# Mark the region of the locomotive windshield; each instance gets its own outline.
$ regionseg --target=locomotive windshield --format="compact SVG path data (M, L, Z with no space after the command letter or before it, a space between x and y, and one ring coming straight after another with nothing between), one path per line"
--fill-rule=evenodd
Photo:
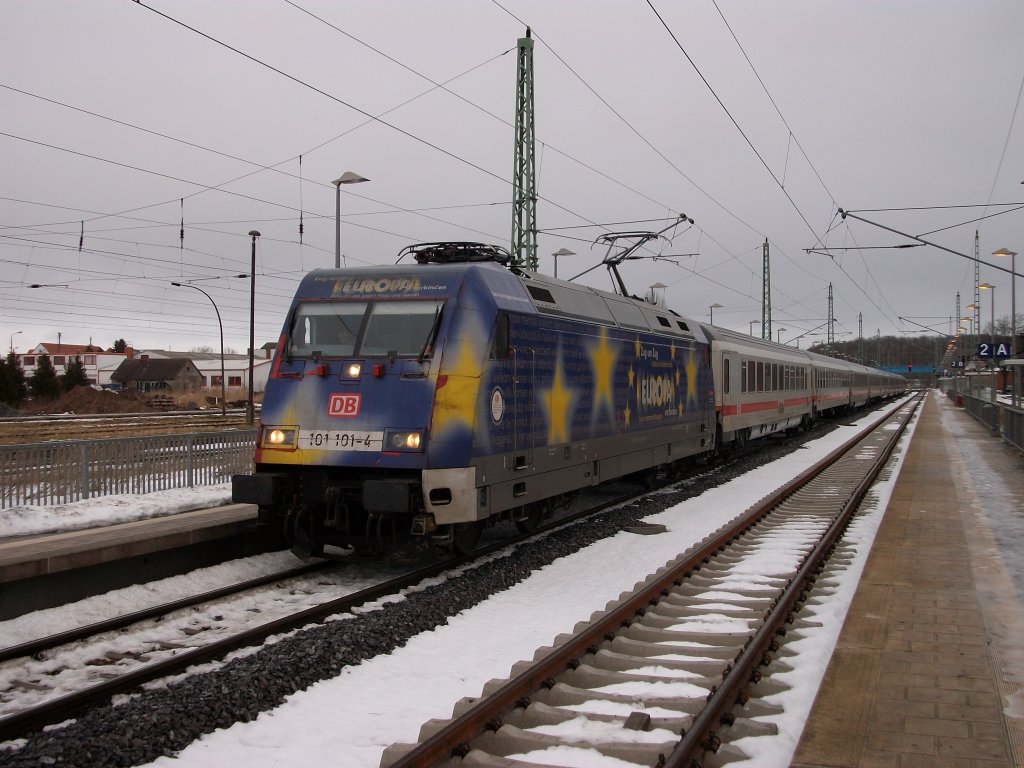
M296 311L292 325L288 347L289 355L297 357L316 357L429 356L436 335L443 305L440 301L418 300L419 301L338 302L310 302L301 304Z

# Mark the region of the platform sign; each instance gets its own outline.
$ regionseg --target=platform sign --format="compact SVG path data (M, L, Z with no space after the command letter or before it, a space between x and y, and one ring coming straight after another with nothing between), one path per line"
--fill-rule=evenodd
M992 344L988 342L981 342L978 346L978 355L980 358L991 359L991 358L1000 359L1011 357L1012 353L1009 344L1003 343Z

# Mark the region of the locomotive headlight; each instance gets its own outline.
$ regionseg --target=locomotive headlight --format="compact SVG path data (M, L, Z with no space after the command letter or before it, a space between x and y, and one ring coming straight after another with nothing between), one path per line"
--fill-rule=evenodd
M292 427L277 427L269 426L264 428L263 433L262 446L272 448L293 449L296 445L296 429Z
M400 451L415 452L420 450L423 440L422 433L418 431L409 432L401 431L393 431L388 434L386 441L387 449L394 451Z
M342 369L343 370L343 374L346 378L357 379L360 377L362 366L360 362L351 362L345 364Z

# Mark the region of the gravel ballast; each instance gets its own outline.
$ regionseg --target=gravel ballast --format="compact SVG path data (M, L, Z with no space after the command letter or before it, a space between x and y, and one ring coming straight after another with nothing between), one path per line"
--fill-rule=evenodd
M659 512L795 450L806 440L819 437L831 428L827 424L798 439L764 441L754 453L731 463L702 471L673 490L650 495L578 524L571 525L514 548L508 556L488 560L442 582L409 593L404 599L358 615L306 628L249 654L236 657L214 669L176 680L163 688L145 691L120 704L95 708L67 724L40 732L0 750L0 766L79 766L91 768L138 765L181 750L202 735L238 722L246 722L281 704L286 697L317 682L337 676L345 668L399 648L414 636L445 624L449 618L522 581L534 571Z

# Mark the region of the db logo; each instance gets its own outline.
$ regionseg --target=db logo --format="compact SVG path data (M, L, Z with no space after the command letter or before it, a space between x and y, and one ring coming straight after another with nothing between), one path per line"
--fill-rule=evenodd
M362 397L358 394L342 394L336 393L330 395L328 406L328 416L337 417L353 417L359 414L360 399Z

